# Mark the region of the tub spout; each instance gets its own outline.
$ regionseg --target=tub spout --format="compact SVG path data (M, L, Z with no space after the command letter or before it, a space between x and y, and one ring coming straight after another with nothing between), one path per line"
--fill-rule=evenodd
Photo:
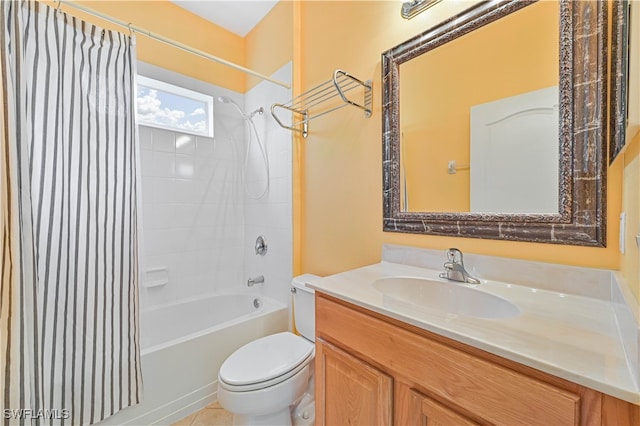
M250 287L254 286L255 284L259 284L264 283L264 276L262 275L252 278L249 278L247 281L247 286Z

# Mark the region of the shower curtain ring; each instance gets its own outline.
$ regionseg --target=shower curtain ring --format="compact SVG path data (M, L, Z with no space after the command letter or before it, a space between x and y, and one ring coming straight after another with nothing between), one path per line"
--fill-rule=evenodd
M129 36L132 37L134 33L133 29L132 28L132 24L130 21L127 25L127 27L129 30Z
M61 8L62 0L58 0L57 3L56 9L56 13L59 13Z

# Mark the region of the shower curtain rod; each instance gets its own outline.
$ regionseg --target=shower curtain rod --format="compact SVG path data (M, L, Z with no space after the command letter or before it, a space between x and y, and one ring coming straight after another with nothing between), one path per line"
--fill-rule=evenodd
M221 64L270 82L276 84L285 88L290 89L291 85L287 83L274 79L247 68L226 60L194 48L187 45L151 32L145 29L118 19L105 15L94 10L78 4L74 2L70 2L65 0L58 0L58 10L62 4L74 8L130 30L130 31L139 33L152 39L204 58Z

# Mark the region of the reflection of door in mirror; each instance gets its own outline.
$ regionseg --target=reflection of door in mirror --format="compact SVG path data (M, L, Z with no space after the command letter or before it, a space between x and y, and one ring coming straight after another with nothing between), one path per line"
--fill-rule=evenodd
M463 169L450 175L447 165L454 159L458 165L469 165L471 161L470 136L471 107L558 85L559 29L558 23L559 5L557 1L540 1L427 52L400 65L400 114L402 182L403 189L402 210L413 212L471 212L471 172ZM489 209L496 213L513 213L531 209L525 205L505 210ZM555 210L548 213L558 213L557 167L553 190ZM557 130L552 141L555 148L555 160L557 165L558 135Z
M559 94L557 85L549 88L539 90L475 106L471 108L470 167L470 204L472 212L487 213L557 213L559 209L559 158L558 141L559 131Z

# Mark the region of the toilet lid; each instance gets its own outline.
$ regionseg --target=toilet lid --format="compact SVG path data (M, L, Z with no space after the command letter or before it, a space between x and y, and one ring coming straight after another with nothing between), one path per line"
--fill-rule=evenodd
M314 350L314 345L305 339L289 332L283 332L260 338L245 345L237 350L228 357L222 365L219 372L219 379L230 385L239 386L268 381L284 374L294 369L306 360Z

